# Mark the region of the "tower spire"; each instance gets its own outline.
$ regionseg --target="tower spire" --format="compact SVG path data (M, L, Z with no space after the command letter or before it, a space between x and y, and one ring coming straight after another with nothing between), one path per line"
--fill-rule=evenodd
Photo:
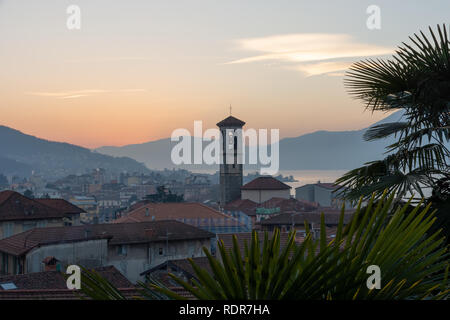
M232 114L232 108L231 103L229 107L230 115L231 117Z

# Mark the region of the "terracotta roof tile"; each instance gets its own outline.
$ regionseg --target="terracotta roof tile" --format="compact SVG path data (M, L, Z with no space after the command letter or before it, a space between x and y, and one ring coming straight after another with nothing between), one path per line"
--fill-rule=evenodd
M305 220L311 223L320 223L321 215L322 211L324 213L325 223L328 225L337 225L339 221L341 211L332 209L318 209L317 211L307 212L292 212L282 213L278 215L268 218L260 222L261 225L291 225L293 220L295 224L303 224ZM353 216L354 210L346 210L344 217L344 222L345 224L349 222Z
M78 208L79 212L75 212L76 207L72 205L70 206L64 203L64 200L59 200L55 202L51 201L40 201L28 198L19 193L12 191L2 191L0 194L0 221L28 220L58 218L62 218L69 214L84 212ZM70 208L68 212L66 210L64 210Z
M5 291L1 286L1 284L8 283L13 283L18 288L12 290L27 290L60 289L67 289L66 281L62 273L58 271L47 271L43 272L39 272L15 275L1 276L0 277L0 291ZM107 266L103 267L95 268L93 269L117 288L134 288L133 284L113 266Z
M45 198L47 199L35 199L35 201L39 202L47 206L61 211L67 214L77 214L86 212L82 209L67 201L63 199L49 199Z
M269 208L273 208L280 207L280 212L297 211L295 212L304 211L312 211L318 209L318 204L304 200L301 200L293 198L289 198L289 199L277 197L274 197L262 203L261 203L260 207Z
M184 203L152 203L146 204L130 212L125 216L113 221L113 223L135 222L154 221L173 219L223 219L229 217L216 210L200 203Z
M241 187L242 190L287 190L292 188L288 185L272 177L268 176L267 177L263 176L265 177L259 177L253 180Z
M149 243L147 242L162 241L166 239L166 232L169 231L169 240L200 239L215 237L212 233L177 221L169 220L164 221L144 222L136 223L102 224L63 227L41 228L37 228L0 240L0 251L14 255L19 256L38 246L56 243L75 242L98 239L109 239L109 244Z

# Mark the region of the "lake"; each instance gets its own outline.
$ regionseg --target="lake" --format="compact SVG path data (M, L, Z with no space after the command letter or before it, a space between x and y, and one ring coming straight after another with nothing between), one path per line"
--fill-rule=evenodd
M301 186L308 184L316 183L319 181L323 183L331 183L333 182L347 172L349 170L280 170L276 175L280 174L284 177L288 177L292 175L298 182L284 182L292 187L291 192L295 196L295 188ZM196 170L195 172L199 173L203 173L214 174L217 170ZM243 175L247 175L249 173L253 173L256 171L249 170L245 170Z

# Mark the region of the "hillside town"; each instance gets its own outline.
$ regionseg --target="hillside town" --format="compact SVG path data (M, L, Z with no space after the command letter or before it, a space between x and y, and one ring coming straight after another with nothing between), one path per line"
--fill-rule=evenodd
M221 240L227 247L232 247L232 235L237 236L242 251L253 230L259 232L281 230L285 242L290 230L297 230L296 243L302 243L308 229L318 236L321 214L325 217L327 239L335 237L342 205L332 192L338 187L331 183L320 183L305 185L292 190L291 186L271 176L259 176L244 184L242 164L220 164L219 184L213 185L208 175L194 174L184 170L167 170L150 174L122 174L118 177L111 177L104 169L95 169L84 175L73 175L47 184L36 174L26 181L13 180L8 186L4 180L0 194L0 297L51 299L70 295L61 286L60 274L70 265L78 265L107 273L127 293L137 282L155 278L177 289L175 283L168 278L168 272L174 272L190 279L194 274L187 259L191 258L201 264L207 264L203 248L207 248L213 254L217 253L217 243ZM217 124L221 131L241 128L245 122L230 116ZM354 211L348 203L344 221L348 223ZM54 287L49 284L49 278L53 279Z
M95 318L146 316L170 319L285 319L293 317L335 317L340 313L361 318L368 313L384 318L396 304L404 315L432 301L434 311L449 304L450 289L450 26L447 22L450 1L345 1L181 1L142 0L126 1L24 1L0 0L0 303L3 317L30 312L31 316Z

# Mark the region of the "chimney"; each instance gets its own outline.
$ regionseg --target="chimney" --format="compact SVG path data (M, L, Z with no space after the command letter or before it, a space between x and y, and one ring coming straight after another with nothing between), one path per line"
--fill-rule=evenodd
M57 269L58 264L59 260L52 256L47 256L42 262L44 265L44 271L56 271Z

